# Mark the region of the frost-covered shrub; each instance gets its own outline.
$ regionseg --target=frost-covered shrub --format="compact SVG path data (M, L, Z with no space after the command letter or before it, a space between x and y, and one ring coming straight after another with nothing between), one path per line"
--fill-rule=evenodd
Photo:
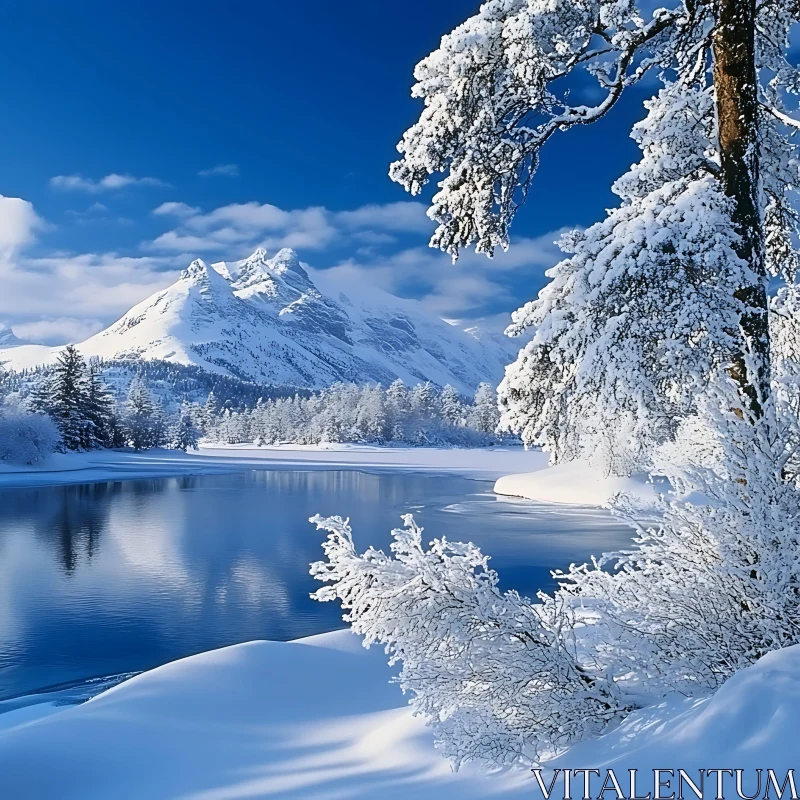
M539 754L599 733L620 714L625 702L615 686L577 658L574 612L559 596L535 605L513 591L500 593L497 574L487 566L488 559L475 545L434 540L426 550L412 515L404 515L405 528L393 530L392 557L371 548L360 556L355 550L349 523L341 518L311 518L318 526L330 532L323 546L328 561L312 564L312 576L331 584L317 591L313 597L321 601L340 600L354 631L364 636L365 645L384 644L392 664L401 662L400 683L412 696L411 705L436 728L437 746L458 765L473 759L495 764L529 763Z
M578 741L603 732L633 710L676 690L689 695L707 695L735 672L772 650L800 642L800 490L783 476L790 454L786 429L754 419L732 405L739 396L735 386L724 385L699 407L697 425L717 432L722 454L709 465L683 458L661 464L662 471L684 495L663 497L655 506L641 507L629 498L618 497L614 510L637 529L632 547L557 574L561 586L553 596L539 594L535 603L512 592L501 593L486 556L473 545L434 540L426 549L413 518L407 515L405 529L395 530L391 556L372 549L357 554L348 523L337 517L312 520L330 532L324 547L327 560L312 565L312 575L328 584L314 595L321 601L340 600L353 629L365 637L365 644L384 644L392 662L401 662L400 683L411 695L411 705L434 726L440 748L457 763L473 759L491 764L530 763Z
M60 441L59 429L47 415L26 413L18 410L10 412L0 412L0 461L18 464L33 464L43 459L55 451Z

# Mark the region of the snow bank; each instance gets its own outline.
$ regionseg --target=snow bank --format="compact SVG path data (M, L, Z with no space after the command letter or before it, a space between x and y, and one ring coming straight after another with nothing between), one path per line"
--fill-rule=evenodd
M294 643L252 642L183 659L132 679L79 706L0 732L0 796L16 798L71 798L126 799L275 797L440 798L443 788L457 787L460 798L484 798L509 780L493 781L488 777L453 776L447 763L434 751L429 733L420 720L412 717L380 651L365 652L348 631Z
M351 633L344 631L290 643L254 642L206 653L169 664L120 684L85 704L0 727L0 797L29 798L191 798L209 800L240 798L416 798L437 798L542 797L529 772L483 776L468 769L454 775L433 748L430 733L409 711L380 650L364 651ZM800 716L799 646L771 654L731 679L713 698L704 700L676 699L632 716L624 725L597 741L584 743L550 764L550 768L609 769L627 777L627 769L762 769L786 770L796 765L798 750L794 724ZM582 782L576 779L573 796L582 796ZM560 783L553 796L562 797Z
M496 481L494 491L498 494L519 497L546 503L598 506L605 506L611 497L618 493L623 492L635 494L645 499L655 498L653 486L640 479L611 476L605 477L594 468L582 462L571 462L526 473L506 475Z
M580 744L549 766L567 768L611 768L620 773L630 768L648 771L665 768L682 769L696 773L703 769L740 769L747 770L745 788L746 794L755 795L755 769L782 771L781 783L788 769L800 767L800 746L796 732L796 722L800 713L800 644L765 655L754 665L741 671L728 680L712 697L703 699L677 698L631 716L618 729L596 741ZM731 790L724 797L736 797L732 778L724 784ZM795 778L800 791L800 769ZM709 790L706 796L714 797L717 792Z

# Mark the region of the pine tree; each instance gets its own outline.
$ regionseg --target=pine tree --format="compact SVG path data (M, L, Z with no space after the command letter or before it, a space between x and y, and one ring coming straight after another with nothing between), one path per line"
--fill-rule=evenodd
M143 377L138 376L131 382L124 411L124 426L128 442L136 451L162 446L165 442L165 426L161 410L153 399L146 382Z
M800 497L794 471L800 445L796 377L786 364L794 320L777 324L770 316L793 313L796 217L789 211L797 177L797 146L788 133L800 126L785 105L795 108L800 72L787 58L800 7L796 0L678 0L670 9L613 0L553 3L501 0L486 3L417 67L414 94L426 101L420 121L405 134L391 176L416 195L432 173L444 172L429 215L440 224L431 242L455 256L467 245L488 254L509 245L509 226L529 190L542 148L552 135L603 118L627 90L655 70L664 88L647 102L648 118L633 131L643 157L613 188L622 201L602 222L564 237L567 258L548 273L552 284L515 315L513 332L531 331L532 338L500 386L505 422L529 443L545 444L558 460L605 448L608 468L622 472L650 462L676 490L639 509L632 498L618 497L613 506L638 532L630 548L556 574L560 589L533 602L498 587L498 578L476 546L434 539L427 549L412 517L395 533L390 556L371 548L362 556L356 553L349 524L339 517L313 520L329 531L324 561L311 566L313 575L326 583L317 600L340 600L355 631L402 663L400 684L436 731L439 744L457 762L479 759L493 765L530 764L613 727L641 705L673 693L704 695L769 651L800 642ZM573 105L569 93L583 69L600 84L597 105ZM789 283L771 305L766 298L769 277ZM474 407L489 409L487 390Z
M614 187L622 202L604 222L562 240L569 257L552 271L550 287L516 315L513 333L532 332L534 337L501 387L505 423L528 443L544 445L557 461L597 450L607 441L612 463L645 460L684 415L694 413L698 386L709 385L717 369L725 368L741 389L739 405L759 415L770 404L771 354L767 282L780 273L778 252L792 251L797 219L791 209L796 177L796 95L800 72L788 58L791 32L800 18L800 4L765 0L685 0L651 11L632 3L600 2L547 6L530 2L483 3L478 13L441 40L441 47L416 66L414 94L425 101L425 109L398 146L404 157L391 166L391 177L416 195L433 174L444 173L429 214L439 223L431 243L456 257L469 245L488 255L509 245L509 230L519 206L525 201L546 142L575 126L585 126L607 115L626 91L656 71L664 89L647 101L648 119L633 130L643 157ZM569 88L583 71L602 93L597 105L573 105ZM626 453L625 439L645 439L644 453Z
M398 378L387 388L387 420L391 430L391 439L398 441L406 441L408 434L407 428L410 405L409 391L402 380Z
M184 401L181 407L180 412L171 432L170 443L170 447L185 452L190 449L197 449L198 445L199 432L195 423L194 412L190 405Z
M443 389L440 397L441 415L446 422L454 426L460 425L463 420L465 412L463 404L459 395L455 388L448 384Z
M61 437L61 448L70 451L87 449L92 439L90 434L91 424L88 417L87 400L87 379L85 362L79 351L72 345L68 345L59 355L51 374L40 386L33 400L32 404L35 408L48 414L56 424Z
M425 416L431 416L436 412L438 396L436 390L430 382L422 384L417 384L411 392L411 404L415 411Z
M473 420L472 424L475 429L486 434L494 434L499 424L499 414L496 393L489 383L481 383L478 387L475 394L471 414Z
M111 395L102 378L99 368L96 364L90 364L86 371L84 407L87 421L85 443L85 449L98 449L111 447L115 439L114 427L116 422L113 411L114 405Z
M217 423L220 413L220 409L219 404L213 390L209 394L205 403L203 417L204 429L207 433L210 432Z

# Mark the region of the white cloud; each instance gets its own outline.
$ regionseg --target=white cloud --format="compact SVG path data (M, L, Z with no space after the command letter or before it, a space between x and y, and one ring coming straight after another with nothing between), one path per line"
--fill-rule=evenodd
M183 202L164 202L152 211L154 215L164 216L189 217L200 213L201 209L197 207L193 207Z
M108 207L101 203L96 202L84 210L68 210L64 213L80 225L106 224L129 225L134 224L134 220L127 217L113 215L109 213Z
M0 320L11 323L18 335L50 342L78 341L118 318L134 305L173 282L181 269L188 263L190 257L183 255L167 258L133 258L107 253L103 254L53 254L46 257L19 259L3 276L3 291L0 295ZM42 329L28 327L40 324Z
M52 187L64 191L77 191L95 194L122 189L132 186L166 187L170 185L154 177L144 177L138 178L132 175L112 173L96 181L77 174L73 175L61 175L52 177L49 182Z
M434 225L427 215L425 206L421 203L409 201L379 205L373 204L364 206L352 211L338 212L335 216L337 220L346 226L355 229L374 229L403 232L423 233L428 234L432 233Z
M370 244L386 244L396 241L397 233L418 234L431 232L432 225L426 216L424 204L414 202L399 202L382 205L373 204L346 211L332 211L324 207L310 207L302 209L286 210L274 205L250 202L224 206L205 213L184 203L166 203L155 210L155 214L177 216L181 221L179 226L144 245L145 249L160 251L218 252L235 248L240 251L260 246L272 249L291 247L302 250L318 250L351 238Z
M37 231L42 229L46 226L44 222L36 213L32 204L19 198L7 197L0 195L0 270L4 265L8 267L10 261L18 251L33 240Z
M331 214L325 208L317 207L288 211L273 205L250 202L224 206L207 213L185 214L179 227L160 236L145 245L147 249L163 251L190 251L199 253L233 249L242 250L261 245L271 249L290 247L306 250L319 249L331 243L339 233L332 223Z
M455 266L447 255L422 245L397 250L400 233L422 243L431 229L422 204L413 202L369 205L346 211L334 211L321 207L286 210L270 204L248 203L226 205L208 212L182 202L165 202L151 212L175 227L143 246L152 252L134 258L111 252L99 254L51 253L44 257L25 257L25 247L45 225L30 204L20 199L0 197L0 268L3 290L0 294L0 320L9 321L21 336L52 343L80 340L113 321L149 295L168 286L195 255L237 259L261 244L271 251L288 245L314 264L313 252L332 246L353 255L328 269L312 270L312 274L336 277L340 285L373 285L401 296L417 298L439 316L469 320L503 309L510 311L540 287L544 271L562 257L553 242L557 234L515 240L510 250L491 260L467 251ZM96 202L77 214L101 219L106 209ZM520 286L525 284L527 296L519 297Z
M239 177L239 167L235 164L221 164L208 169L200 170L197 174L201 177L223 176L232 177Z
M55 345L80 342L103 329L103 323L95 319L82 319L66 317L58 317L36 321L19 323L14 325L14 333L20 338L30 342Z
M427 247L412 247L384 256L367 253L358 258L348 259L323 272L345 283L364 283L376 285L391 293L420 299L429 309L440 316L451 317L474 316L487 306L507 306L509 312L522 303L510 287L523 273L532 285L530 298L535 297L537 278L543 278L544 271L558 262L564 256L554 243L560 232L554 232L535 238L516 239L508 252L500 252L493 259L466 251L454 265L447 254Z
M173 281L179 268L186 264L188 256L130 258L111 253L99 255L78 255L59 253L33 258L25 255L25 247L34 241L36 232L47 227L30 203L21 199L0 196L0 276L3 282L0 297L0 319L13 323L18 336L52 342L85 338L147 296Z

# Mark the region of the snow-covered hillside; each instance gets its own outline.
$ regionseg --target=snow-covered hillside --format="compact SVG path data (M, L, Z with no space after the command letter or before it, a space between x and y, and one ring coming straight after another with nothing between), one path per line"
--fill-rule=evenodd
M349 286L341 287L325 275L315 284L293 250L283 249L270 259L262 248L245 260L208 265L200 259L193 262L173 285L139 303L112 326L77 345L86 357L156 359L192 365L256 382L317 388L339 381L388 383L400 376L408 385L424 381L452 385L463 392L472 392L480 381L499 382L504 367L513 357L512 347L490 336L479 339L475 332L466 332L428 313L418 302L400 299L380 290ZM54 361L59 348L11 343L12 347L0 345L0 364L12 369L25 369Z

